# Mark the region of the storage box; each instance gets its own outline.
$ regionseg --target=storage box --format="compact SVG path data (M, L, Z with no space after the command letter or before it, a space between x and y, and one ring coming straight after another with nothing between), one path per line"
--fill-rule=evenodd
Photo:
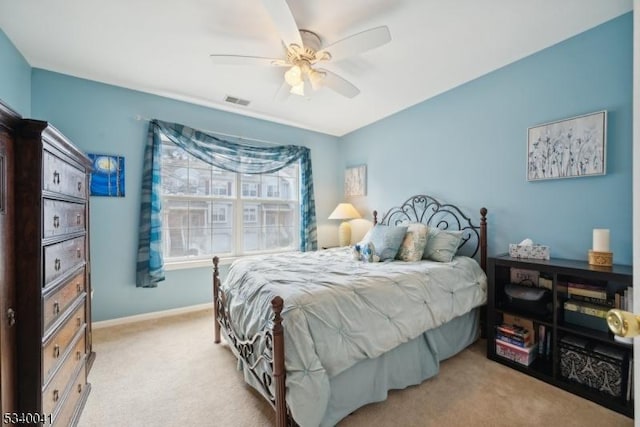
M526 258L546 260L550 260L550 250L549 246L541 245L529 245L509 244L509 255L514 258Z
M522 269L511 267L510 270L510 282L514 284L521 284L519 285L538 287L539 281L540 272L538 270L534 270Z
M609 328L606 319L577 311L573 311L565 308L564 313L564 318L565 322L579 326L588 328L603 332L609 332Z
M496 354L526 366L529 366L535 359L538 352L537 349L537 343L530 347L525 348L496 339Z
M628 352L613 347L598 343L594 344L583 338L567 335L559 341L560 353L560 370L561 376L571 381L581 384L598 391L616 397L626 396L628 385L628 372L629 366Z
M541 317L548 317L552 312L552 294L548 290L541 288L524 286L515 284L508 284L504 286L505 296L505 307L516 312L524 312L530 315Z

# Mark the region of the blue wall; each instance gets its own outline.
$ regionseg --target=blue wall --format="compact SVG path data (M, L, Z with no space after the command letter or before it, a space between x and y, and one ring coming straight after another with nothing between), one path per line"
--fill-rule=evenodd
M31 67L22 55L15 47L2 30L0 28L0 100L24 117L30 116L31 112Z
M607 23L343 137L341 147L346 165L368 164L368 197L353 200L363 213L375 208L384 210L414 194L422 193L431 194L461 205L475 216L482 205L489 209L489 249L491 254L506 252L509 245L528 237L539 243L550 245L552 256L585 260L592 243L592 228L611 228L611 247L616 263L630 264L632 243L632 14L628 13ZM607 157L607 172L605 176L526 182L526 139L529 126L600 110L608 110Z
M212 298L211 267L166 272L167 279L154 289L135 288L135 269L143 154L148 122L135 120L136 115L181 123L197 128L263 139L286 144L301 144L311 148L320 242L337 234L334 224L329 225L326 219L338 201L338 181L335 172L338 139L334 137L174 100L38 69L34 69L32 82L33 98L33 116L50 122L86 152L124 155L125 159L126 177L124 198L91 197L91 233L92 283L94 291L93 312L95 321L209 302Z
M190 126L286 143L305 144L312 149L320 241L322 245L335 244L336 226L325 219L342 197L342 172L347 165L368 164L368 196L351 200L363 212L386 209L415 193L428 193L456 203L474 214L481 205L489 208L490 253L505 252L508 244L527 237L551 246L552 256L583 259L591 245L591 229L597 227L610 228L616 263L631 263L631 237L632 15L626 15L343 137L338 138L37 69L33 69L0 30L0 98L23 115L50 121L85 151L125 155L126 161L126 198L91 198L93 305L95 321L207 302L211 299L210 268L170 271L158 289L137 289L134 284L142 156L147 122L134 120L137 115L184 123ZM607 176L533 182L526 182L526 130L532 125L604 109L608 111Z

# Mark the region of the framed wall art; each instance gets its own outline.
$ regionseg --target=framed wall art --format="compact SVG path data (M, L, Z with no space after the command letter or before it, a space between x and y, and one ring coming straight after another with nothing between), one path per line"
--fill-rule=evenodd
M527 181L602 175L606 174L606 131L607 115L606 110L592 113L530 127L528 131L527 154Z
M124 156L97 154L87 154L92 162L93 170L90 176L90 192L91 196L101 196L124 197L125 193L125 177Z
M366 195L366 173L367 175L366 165L361 165L357 166L351 167L346 168L345 173L345 196L362 196Z

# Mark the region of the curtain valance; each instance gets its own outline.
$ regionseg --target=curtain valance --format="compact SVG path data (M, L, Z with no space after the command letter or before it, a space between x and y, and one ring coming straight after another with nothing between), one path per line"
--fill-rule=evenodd
M151 120L149 126L143 172L136 285L140 287L155 287L159 281L164 280L164 266L162 250L161 175L162 135L195 157L213 166L232 172L251 174L273 173L295 162L300 162L301 177L300 236L300 251L317 250L316 218L311 161L309 148L295 145L267 146L256 146L226 141L215 136L183 125L155 120Z

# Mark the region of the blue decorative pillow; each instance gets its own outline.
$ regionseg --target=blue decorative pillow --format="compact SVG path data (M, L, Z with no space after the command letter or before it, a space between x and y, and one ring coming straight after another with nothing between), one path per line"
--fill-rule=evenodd
M424 252L423 259L429 259L441 262L450 262L454 257L461 242L463 235L463 231L456 231L442 230L433 227L429 227L428 232L427 243Z
M407 226L390 226L377 224L366 235L360 245L365 245L370 242L373 244L376 254L380 259L380 261L393 260L396 256L407 232Z

